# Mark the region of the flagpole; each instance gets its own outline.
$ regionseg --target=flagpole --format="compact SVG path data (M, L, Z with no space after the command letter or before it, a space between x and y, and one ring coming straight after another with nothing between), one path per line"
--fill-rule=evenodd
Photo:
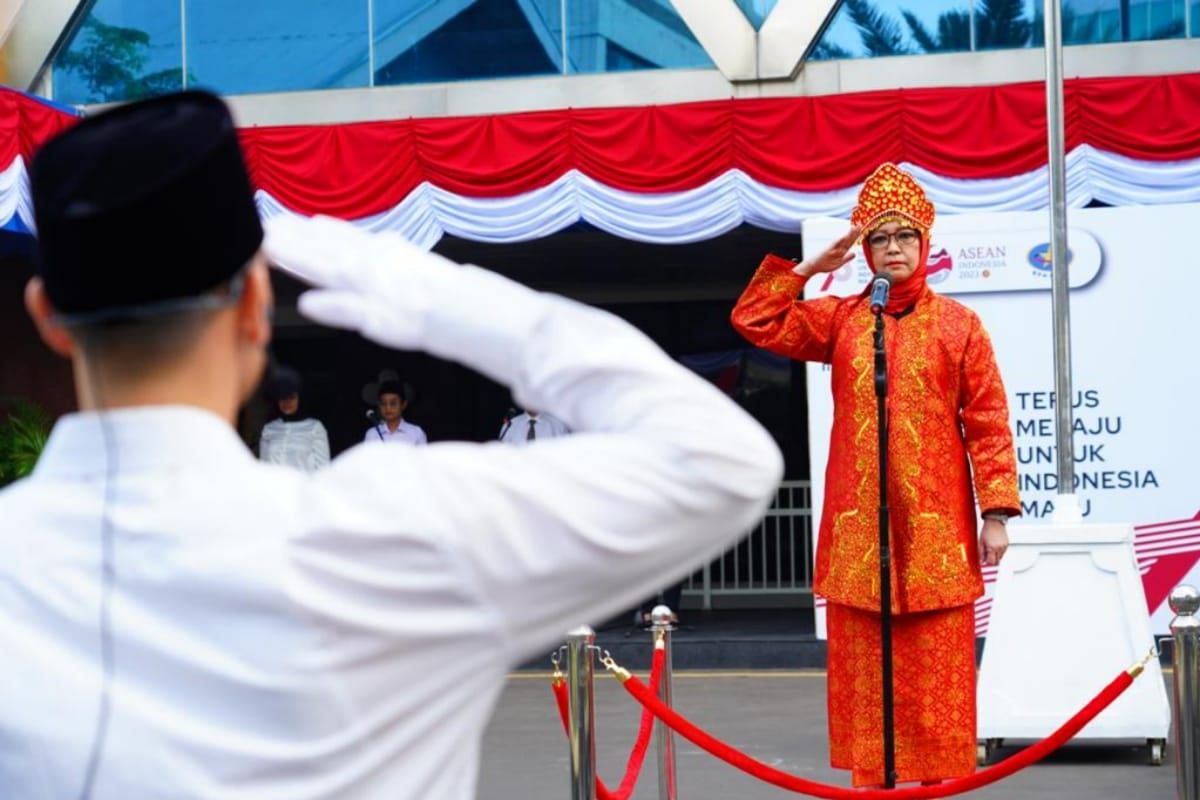
M1079 502L1074 492L1073 425L1069 293L1069 263L1063 106L1061 19L1061 0L1044 0L1044 44L1046 67L1046 97L1050 194L1050 252L1052 267L1052 302L1056 424L1056 448L1058 483L1058 496L1055 503L1054 521L1060 523L1078 523L1082 519Z

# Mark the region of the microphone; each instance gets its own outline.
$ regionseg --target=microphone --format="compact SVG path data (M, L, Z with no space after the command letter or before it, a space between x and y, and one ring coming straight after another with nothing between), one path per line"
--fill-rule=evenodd
M887 304L890 292L891 282L891 277L886 273L877 273L873 278L870 287L870 311L876 315L880 314Z

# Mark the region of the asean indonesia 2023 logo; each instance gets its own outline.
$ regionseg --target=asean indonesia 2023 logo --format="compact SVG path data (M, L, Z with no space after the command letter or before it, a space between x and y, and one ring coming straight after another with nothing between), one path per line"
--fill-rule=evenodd
M1033 247L1029 252L1027 256L1027 260L1034 270L1034 275L1049 276L1052 271L1052 256L1050 243L1043 242ZM1073 255L1072 251L1068 248L1067 257L1068 264L1072 263Z
M931 248L927 261L927 283L936 285L949 278L953 269L953 259L947 248L940 246L935 249Z

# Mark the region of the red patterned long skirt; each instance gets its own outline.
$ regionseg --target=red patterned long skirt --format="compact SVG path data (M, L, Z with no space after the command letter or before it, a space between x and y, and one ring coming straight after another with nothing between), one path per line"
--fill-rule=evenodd
M893 616L895 760L898 781L933 781L972 774L976 765L976 678L974 608L970 605L947 609ZM828 713L832 767L852 770L853 786L883 785L881 642L879 613L831 603L827 606L828 638Z

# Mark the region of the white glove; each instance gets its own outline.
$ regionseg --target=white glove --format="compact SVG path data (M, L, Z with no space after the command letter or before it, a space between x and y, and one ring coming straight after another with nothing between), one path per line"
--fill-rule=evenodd
M282 270L316 287L299 297L299 310L304 316L327 326L355 330L375 342L400 349L418 349L425 344L425 323L440 284L453 281L458 264L413 245L395 233L370 233L348 222L326 217L306 218L282 215L266 220L264 250L270 261Z

